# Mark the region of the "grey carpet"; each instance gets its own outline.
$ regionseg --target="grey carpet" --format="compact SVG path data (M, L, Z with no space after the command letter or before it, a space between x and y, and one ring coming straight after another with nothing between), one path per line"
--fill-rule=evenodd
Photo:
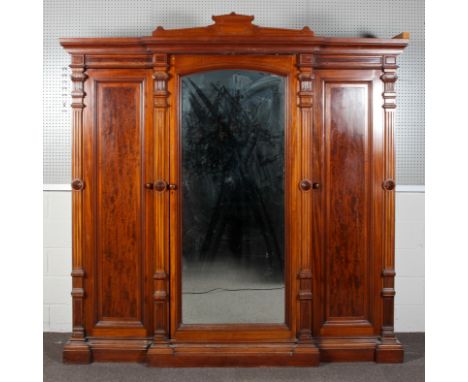
M61 362L61 353L63 345L69 336L69 333L44 333L44 382L105 382L109 381L116 382L164 381L177 382L207 382L211 381L240 382L263 381L274 382L285 381L292 382L299 381L322 382L402 382L410 381L415 382L424 381L424 358L425 338L424 333L402 333L397 336L405 346L405 362L401 364L351 363L322 363L319 367L311 368L166 368L149 368L142 364L122 363L95 363L88 365L66 365Z

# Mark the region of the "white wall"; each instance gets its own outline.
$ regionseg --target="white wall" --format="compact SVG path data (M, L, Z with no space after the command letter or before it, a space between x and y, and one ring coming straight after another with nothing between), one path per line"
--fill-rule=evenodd
M396 241L395 245L396 267L395 326L395 331L406 332L425 331L425 313L424 304L425 296L424 292L425 282L425 259L424 236L425 213L424 202L424 193L396 192Z
M424 330L424 193L397 192L396 207L396 272L395 329L400 332L420 332ZM43 324L44 331L71 332L71 271L71 191L44 191L44 313Z
M44 237L43 242L44 247L43 252L44 279L43 284L44 313L43 322L44 331L50 331L71 332L72 313L71 302L71 290L72 284L70 275L72 266L71 257L71 191L44 191L44 218L43 233Z

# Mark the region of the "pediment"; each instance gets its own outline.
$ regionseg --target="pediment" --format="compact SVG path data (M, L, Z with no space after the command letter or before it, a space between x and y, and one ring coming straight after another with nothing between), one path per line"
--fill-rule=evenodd
M263 27L253 24L254 16L237 14L233 12L225 15L212 16L213 24L204 27L200 27L177 29L165 29L159 25L153 32L152 36L158 38L158 37L166 39L175 38L186 38L191 35L191 38L236 37L250 37L255 36L259 38L264 38L280 36L287 38L309 38L314 37L314 33L306 26L300 30L277 28Z

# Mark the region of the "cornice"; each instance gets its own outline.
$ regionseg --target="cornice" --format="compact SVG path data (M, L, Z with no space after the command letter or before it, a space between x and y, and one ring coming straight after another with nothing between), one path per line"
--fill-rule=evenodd
M146 68L151 66L149 56L160 53L167 54L314 54L314 68L341 67L353 67L371 68L383 66L382 57L386 55L399 55L408 44L409 34L405 32L391 39L369 38L341 38L316 36L308 27L297 29L268 28L258 26L252 23L254 17L231 13L230 15L213 16L214 24L203 27L176 29L167 30L161 27L156 28L151 36L131 38L125 37L99 38L61 38L60 43L71 55L86 55L86 68L138 67ZM122 55L129 59L122 60Z

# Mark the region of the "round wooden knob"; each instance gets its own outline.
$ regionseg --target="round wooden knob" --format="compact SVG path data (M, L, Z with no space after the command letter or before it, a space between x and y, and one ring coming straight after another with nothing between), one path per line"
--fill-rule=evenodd
M80 179L74 179L71 184L72 189L76 191L79 191L83 189L84 187L84 182Z
M302 191L307 191L311 189L312 187L312 182L309 180L305 179L300 182L299 186Z
M383 182L382 186L384 190L388 190L389 191L394 189L396 185L394 180L388 179Z
M154 183L154 189L159 192L165 191L167 187L167 183L166 182L162 180L158 180L158 181Z

